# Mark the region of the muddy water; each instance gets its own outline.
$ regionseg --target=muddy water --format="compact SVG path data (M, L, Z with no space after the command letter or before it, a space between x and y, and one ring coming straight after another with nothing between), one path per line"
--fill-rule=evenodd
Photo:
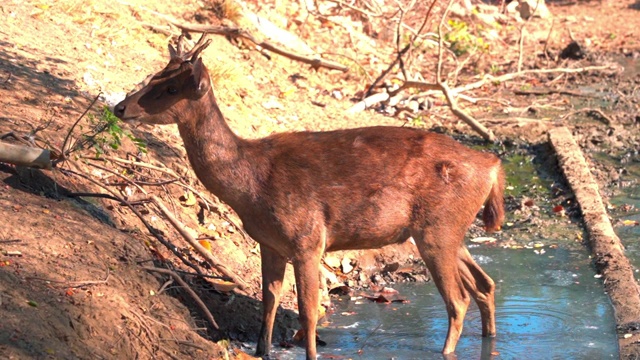
M472 305L466 318L464 330L457 348L458 359L530 359L534 358L555 359L600 359L617 358L618 353L613 314L600 280L596 278L586 251L575 251L559 248L546 250L543 254L533 249L506 250L476 247L470 250L478 262L498 282L496 299L498 336L492 340L482 338L480 317L477 308ZM319 326L319 336L329 344L320 348L321 358L404 359L443 359L439 352L447 332L446 315L442 301L433 283L419 284L393 285L410 303L378 304L363 300L352 300L345 297L338 301L334 300L336 311L323 326ZM303 355L301 348L290 350L276 349L280 359L297 359Z
M595 156L597 160L617 168L624 167L624 173L620 178L621 187L615 189L614 194L608 201L615 207L609 210L611 217L615 232L618 235L626 249L626 254L630 261L636 268L636 278L640 279L640 248L640 244L637 239L640 239L640 156L636 153L634 156L624 157L610 155L602 153ZM623 211L622 208L627 208L627 211Z
M626 213L618 213L613 216L615 227L615 231L626 248L626 254L630 261L636 268L636 278L640 279L640 274L637 269L640 269L640 244L637 239L640 239L640 208L640 186L636 185L622 189L618 195L610 199L610 202L617 207L627 206L632 205L633 209ZM636 181L640 181L640 164L636 164L637 173L629 172L635 177Z

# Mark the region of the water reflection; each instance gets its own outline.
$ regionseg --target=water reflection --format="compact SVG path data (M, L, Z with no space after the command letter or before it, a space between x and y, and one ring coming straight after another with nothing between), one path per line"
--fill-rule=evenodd
M640 226L630 224L640 223L640 186L623 189L618 197L611 199L612 203L618 206L627 205L632 205L635 209L627 214L623 214L616 220L619 220L618 225L615 230L627 250L627 256L632 264L638 269L640 266L640 245L637 240L640 236ZM638 176L640 176L640 166L638 166ZM636 270L636 278L639 278L638 274ZM630 223L625 225L625 221Z
M458 359L595 359L617 358L618 353L613 314L600 280L596 278L586 253L549 248L544 255L536 255L533 250L477 249L470 250L482 266L497 282L496 305L498 336L494 339L482 339L480 315L474 304L470 307L456 354ZM433 283L423 284L404 284L392 286L410 300L410 304L377 304L366 301L334 300L337 310L329 319L328 325L319 328L319 335L329 346L320 348L321 358L402 359L444 359L440 353L448 326L443 303ZM303 356L303 349L278 350L276 357L282 359L296 359Z

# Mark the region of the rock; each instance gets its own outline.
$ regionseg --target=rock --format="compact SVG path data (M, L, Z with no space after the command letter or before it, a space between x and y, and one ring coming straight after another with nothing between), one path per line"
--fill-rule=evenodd
M366 275L365 274L361 272L359 276L359 280L362 285L363 283L363 285L367 283L367 279L368 280Z
M544 19L550 17L550 12L545 4L544 0L519 0L516 8L519 12L521 18L526 20L533 16L539 17Z
M349 273L353 270L353 266L351 264L351 259L350 259L346 257L342 259L341 265L342 271L344 274L348 274Z
M281 111L285 107L274 98L272 96L269 100L263 103L262 104L263 107L268 110L275 109L280 109Z
M386 282L383 277L377 274L373 276L371 280L372 280L372 282L378 285L382 286L386 285Z
M582 45L575 41L573 41L563 49L560 55L560 59L565 59L570 58L568 59L578 60L584 58L586 54L584 49Z
M420 108L419 110L420 105L418 101L414 100L410 100L412 101L409 101L408 106L409 108L414 114L419 112Z
M325 267L326 266L321 265L320 267L320 271L323 277L324 277L324 281L330 285L338 284L340 282L339 281L336 275L330 270Z
M396 271L400 268L400 264L398 262L394 262L392 263L386 264L382 271L383 272L389 272L391 273Z
M330 289L328 294L342 296L349 295L352 293L352 289L348 286L344 285L341 285Z
M329 255L330 256L325 256L324 261L326 265L332 268L336 269L340 267L340 260L337 258L333 256Z

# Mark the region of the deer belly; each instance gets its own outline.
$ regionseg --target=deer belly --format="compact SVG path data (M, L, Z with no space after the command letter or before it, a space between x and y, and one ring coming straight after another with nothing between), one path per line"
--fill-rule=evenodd
M351 224L344 224L333 231L330 230L328 234L327 251L365 249L373 249L396 243L401 243L407 240L411 235L409 228L405 226L388 226L391 224L373 224L353 223Z

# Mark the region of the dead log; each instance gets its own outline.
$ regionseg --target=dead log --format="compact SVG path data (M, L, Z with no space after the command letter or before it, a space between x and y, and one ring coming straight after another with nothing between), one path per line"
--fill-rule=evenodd
M604 287L611 300L614 309L618 333L622 335L619 339L620 358L627 358L633 351L640 333L640 296L639 289L633 274L633 268L624 253L624 247L614 231L599 193L599 189L590 171L587 163L579 147L566 127L549 130L549 140L556 152L560 166L580 206L584 224L588 233L590 246L596 268L603 276Z
M0 141L0 162L10 163L11 164L49 170L52 170L51 155L49 150L24 146L20 145L16 145Z

